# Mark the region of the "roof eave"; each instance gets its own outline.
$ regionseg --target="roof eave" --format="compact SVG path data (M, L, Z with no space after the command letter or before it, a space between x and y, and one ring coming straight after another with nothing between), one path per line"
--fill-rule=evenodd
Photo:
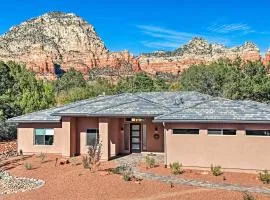
M60 120L8 120L5 122L10 123L59 123L62 121Z
M265 120L176 120L170 119L172 120L168 119L164 120L160 119L154 119L153 122L157 122L161 123L159 122L174 123L255 123L253 124L259 123L266 124L270 124L270 119L269 121Z

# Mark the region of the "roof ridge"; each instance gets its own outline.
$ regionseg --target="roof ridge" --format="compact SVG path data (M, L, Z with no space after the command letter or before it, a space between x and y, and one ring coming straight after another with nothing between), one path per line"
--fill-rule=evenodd
M168 110L172 110L168 107L164 106L164 105L153 101L143 97L142 98L139 94L138 96L138 92L137 94L135 93L136 96L142 99L150 102L154 104L159 105Z
M154 118L157 119L160 117L165 116L179 112L187 109L192 108L205 103L215 100L213 99L210 99L203 101L190 106L185 107L182 109L175 111L160 115Z

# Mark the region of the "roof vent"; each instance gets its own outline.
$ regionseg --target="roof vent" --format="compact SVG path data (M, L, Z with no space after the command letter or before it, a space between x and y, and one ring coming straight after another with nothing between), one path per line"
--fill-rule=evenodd
M184 102L183 98L179 97L176 97L175 100L174 105L177 105L184 104Z

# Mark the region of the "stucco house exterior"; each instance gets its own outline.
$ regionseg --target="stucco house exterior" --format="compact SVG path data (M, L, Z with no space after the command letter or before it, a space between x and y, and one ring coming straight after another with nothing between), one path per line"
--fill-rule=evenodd
M175 161L181 162L184 166L193 167L208 167L212 164L220 165L224 168L233 169L255 170L260 169L270 169L270 158L268 154L270 150L270 107L266 104L250 101L231 100L209 96L196 92L151 92L133 94L127 93L108 96L99 96L92 99L80 101L59 107L40 111L9 119L9 122L18 122L18 150L22 150L26 154L37 153L41 152L59 154L66 156L72 156L86 153L88 145L92 144L97 138L102 144L102 160L108 160L120 154L141 153L147 153L151 152L164 154L164 163L169 164Z

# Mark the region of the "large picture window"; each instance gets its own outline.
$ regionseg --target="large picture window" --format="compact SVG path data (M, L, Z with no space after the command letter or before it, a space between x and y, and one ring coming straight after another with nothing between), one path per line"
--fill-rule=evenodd
M199 134L199 129L173 129L173 134L186 134L190 135L195 134Z
M246 135L251 136L270 136L270 130L246 130Z
M232 129L208 129L208 135L236 135L236 130Z
M42 128L44 129L35 129L34 132L34 144L37 145L52 145L54 140L54 129L48 129Z
M86 145L89 146L94 146L94 145L99 143L99 129L87 129L87 130L86 134L87 132L86 138L87 136L86 141Z

